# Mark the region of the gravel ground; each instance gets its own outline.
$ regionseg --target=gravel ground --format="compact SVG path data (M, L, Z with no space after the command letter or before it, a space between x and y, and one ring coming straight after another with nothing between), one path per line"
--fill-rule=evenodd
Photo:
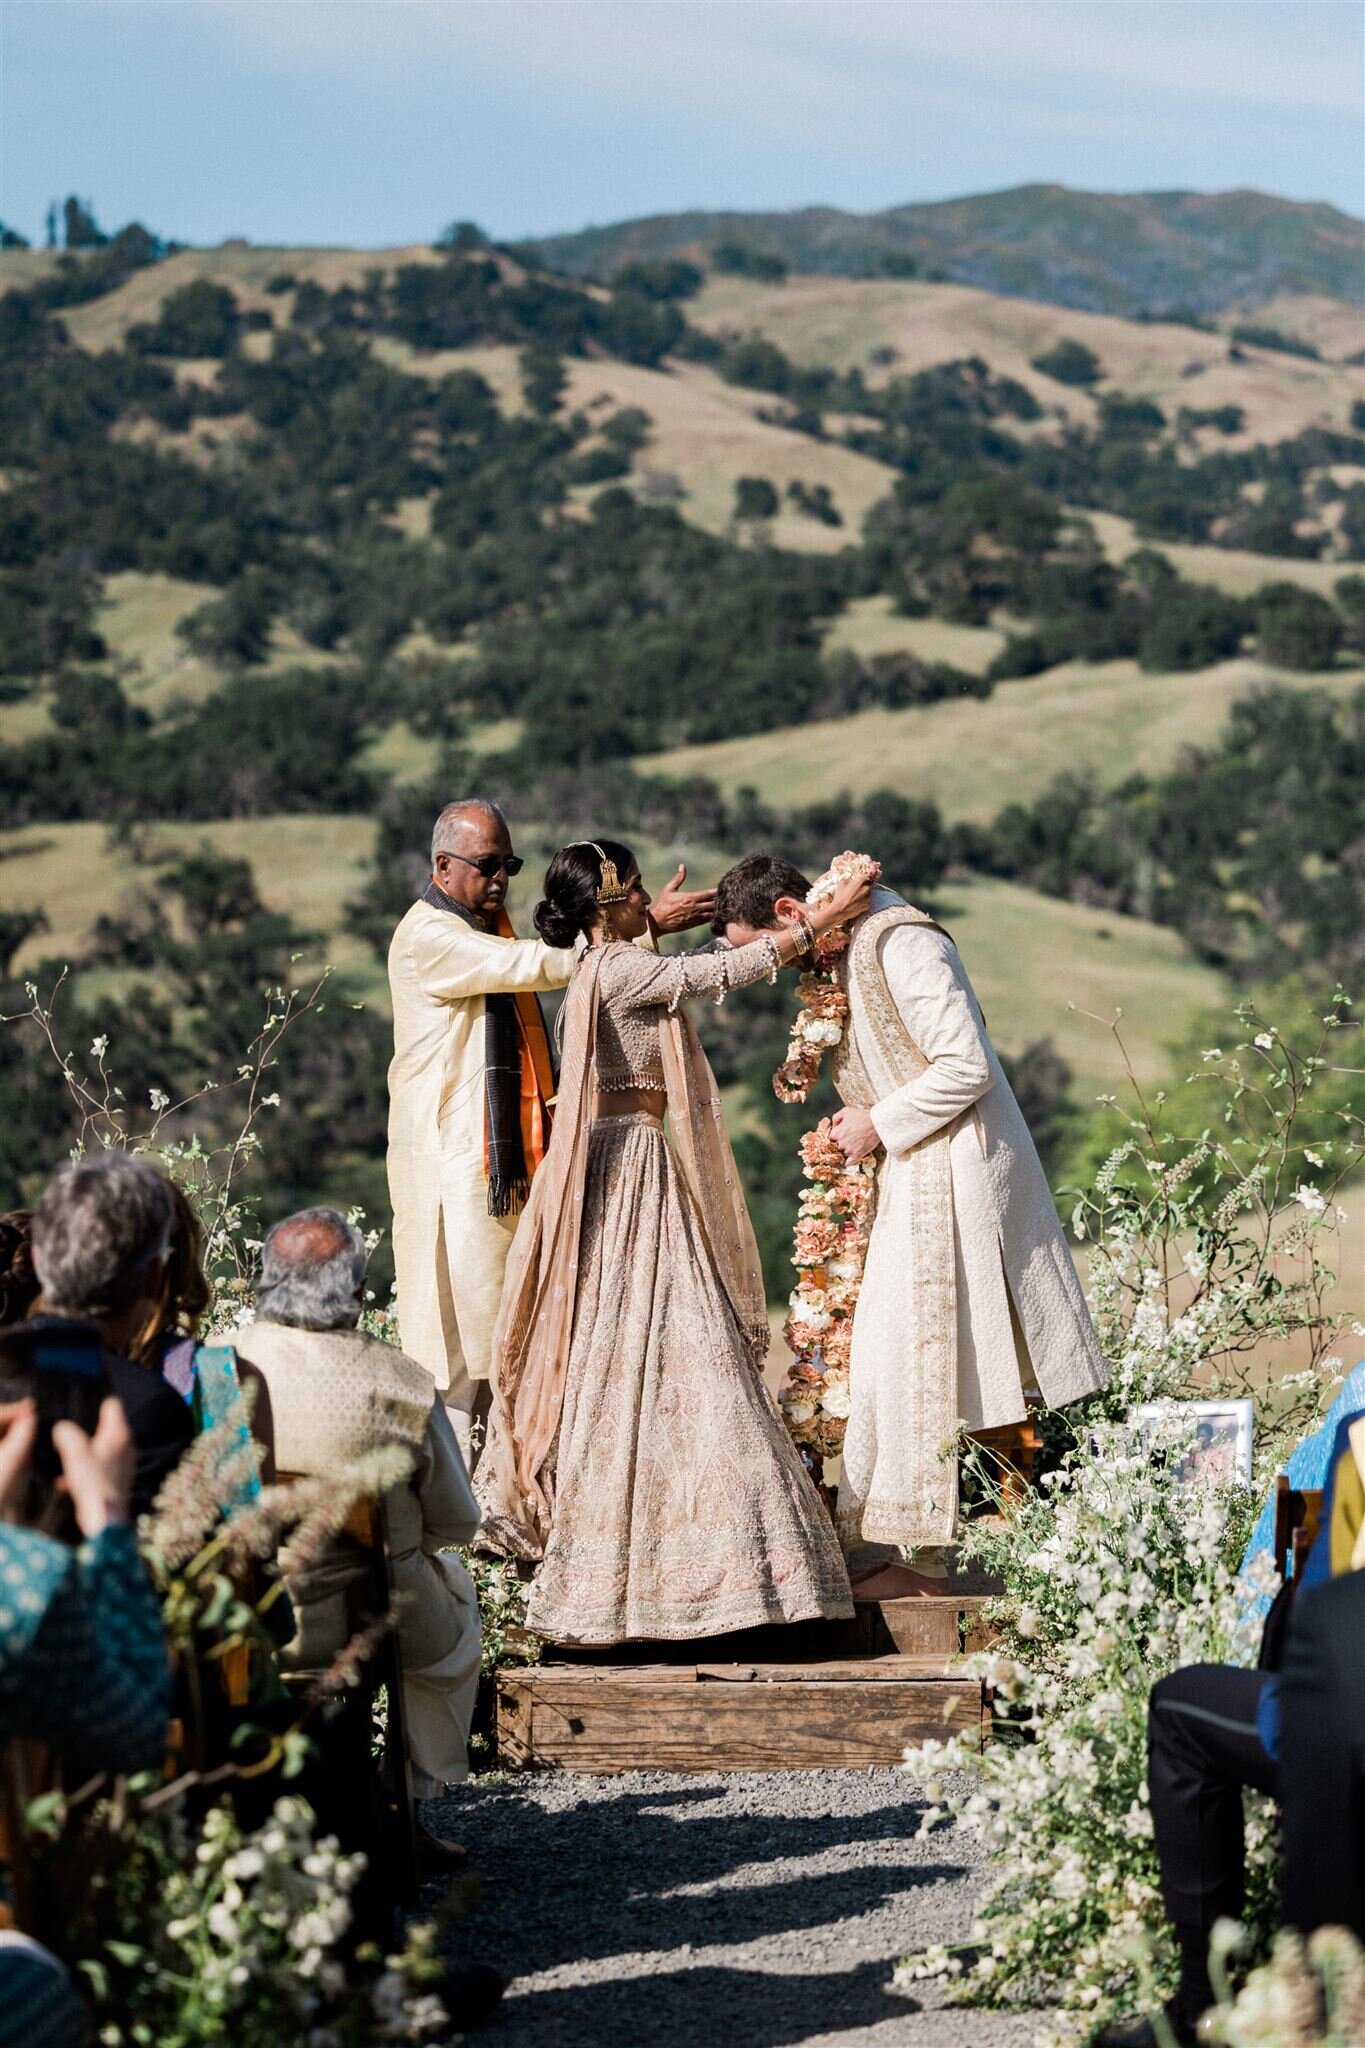
M890 1989L892 1967L912 1947L966 1937L983 1877L983 1858L973 1835L949 1827L915 1839L919 1799L896 1770L698 1776L651 1773L599 1778L556 1773L477 1781L425 1810L428 1826L469 1845L482 1875L479 1898L457 1933L460 1959L489 1961L513 1980L498 2017L478 2039L495 2048L872 2048L1027 2048L1037 2027L1030 2017L943 2009L929 1986L905 1995Z

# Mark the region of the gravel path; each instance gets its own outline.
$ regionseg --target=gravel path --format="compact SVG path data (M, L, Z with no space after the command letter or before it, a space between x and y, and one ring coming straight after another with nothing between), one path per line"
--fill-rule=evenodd
M975 1837L948 1827L916 1840L917 1798L899 1771L700 1776L651 1773L605 1778L557 1774L481 1780L426 1810L428 1825L471 1846L482 1875L481 1897L459 1931L459 1954L491 1962L513 1979L496 2022L476 2038L494 2048L927 2048L1027 2048L1037 2027L1030 2017L941 2009L930 1986L906 1996L889 1987L893 1964L913 1946L966 1937L983 1874Z

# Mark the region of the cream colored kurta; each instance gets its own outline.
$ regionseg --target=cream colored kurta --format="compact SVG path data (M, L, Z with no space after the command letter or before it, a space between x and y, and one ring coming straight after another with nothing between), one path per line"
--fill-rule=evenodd
M441 1389L489 1377L492 1333L501 1297L505 1261L518 1218L489 1215L484 1160L485 1002L489 994L546 991L567 984L576 956L533 941L511 940L481 931L451 912L418 900L396 928L388 958L395 1050L389 1073L388 1170L400 1332L404 1351L424 1365Z
M857 1532L868 1541L948 1541L956 1485L949 1470L935 1507L942 1510L938 1535L927 1534L922 1503L908 1499L903 1390L920 1305L909 1291L915 1150L936 1133L946 1132L951 1186L952 1275L944 1274L942 1294L954 1296L957 1418L970 1429L992 1428L1024 1418L1024 1385L1033 1379L1050 1405L1062 1406L1100 1388L1107 1378L1096 1335L1035 1146L990 1040L963 964L951 939L928 924L890 922L876 945L876 966L907 1037L924 1057L924 1069L907 1081L889 1068L883 1047L859 1017L868 992L852 980L850 1032L873 1099L866 1104L885 1150L878 1171L876 1212L855 1320L850 1374L852 1405L844 1462L851 1493L870 1508ZM896 901L879 891L873 912Z
M400 1597L399 1633L407 1730L418 1796L437 1796L445 1783L463 1781L468 1771L467 1746L480 1669L481 1642L477 1595L466 1569L449 1549L470 1543L482 1519L450 1420L427 1371L395 1348L354 1330L315 1332L260 1320L234 1336L235 1350L258 1367L269 1386L278 1468L284 1472L326 1473L381 1445L399 1443L409 1449L415 1461L410 1479L387 1494L384 1506L395 1588ZM293 1655L307 1668L328 1664L346 1645L345 1586L355 1567L340 1556L302 1577L285 1574L300 1628Z

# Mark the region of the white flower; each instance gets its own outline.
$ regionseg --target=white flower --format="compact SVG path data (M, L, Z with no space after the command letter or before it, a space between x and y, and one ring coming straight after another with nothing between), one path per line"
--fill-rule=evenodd
M789 1305L790 1318L793 1323L811 1332L818 1332L828 1328L831 1318L825 1306L823 1294L817 1299L799 1292L791 1294Z
M845 1419L849 1416L851 1408L851 1395L848 1381L842 1378L829 1381L822 1391L821 1404L825 1413L834 1418Z
M1324 1197L1311 1185L1300 1183L1295 1189L1293 1198L1308 1214L1322 1214L1327 1206Z
M98 1060L102 1060L108 1048L110 1041L107 1034L101 1034L93 1040L90 1049L91 1055Z
M1254 1045L1259 1049L1266 1051L1272 1050L1275 1042L1275 1035L1273 1030L1269 1030L1256 1035L1253 1041Z
M1310 1148L1305 1148L1304 1155L1305 1161L1311 1165L1320 1169L1324 1167L1326 1163L1322 1155Z
M149 1091L150 1106L155 1113L159 1114L168 1108L170 1100L169 1095L159 1088L152 1087Z
M1201 1057L1204 1063L1209 1063L1223 1058L1222 1049L1216 1046L1203 1050Z
M842 1029L837 1020L808 1017L801 1020L797 1027L798 1034L806 1043L823 1047L833 1047L841 1041Z

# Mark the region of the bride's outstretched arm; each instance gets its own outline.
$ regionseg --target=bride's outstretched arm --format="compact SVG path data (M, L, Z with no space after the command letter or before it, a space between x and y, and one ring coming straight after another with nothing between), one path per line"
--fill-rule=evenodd
M706 995L719 1004L730 990L766 978L774 981L779 970L808 958L818 935L859 915L869 904L870 883L846 880L828 901L812 909L800 924L778 926L740 947L704 947L688 953L660 955L632 948L627 984L618 997L629 1008L663 1007L673 1014L683 1000Z

